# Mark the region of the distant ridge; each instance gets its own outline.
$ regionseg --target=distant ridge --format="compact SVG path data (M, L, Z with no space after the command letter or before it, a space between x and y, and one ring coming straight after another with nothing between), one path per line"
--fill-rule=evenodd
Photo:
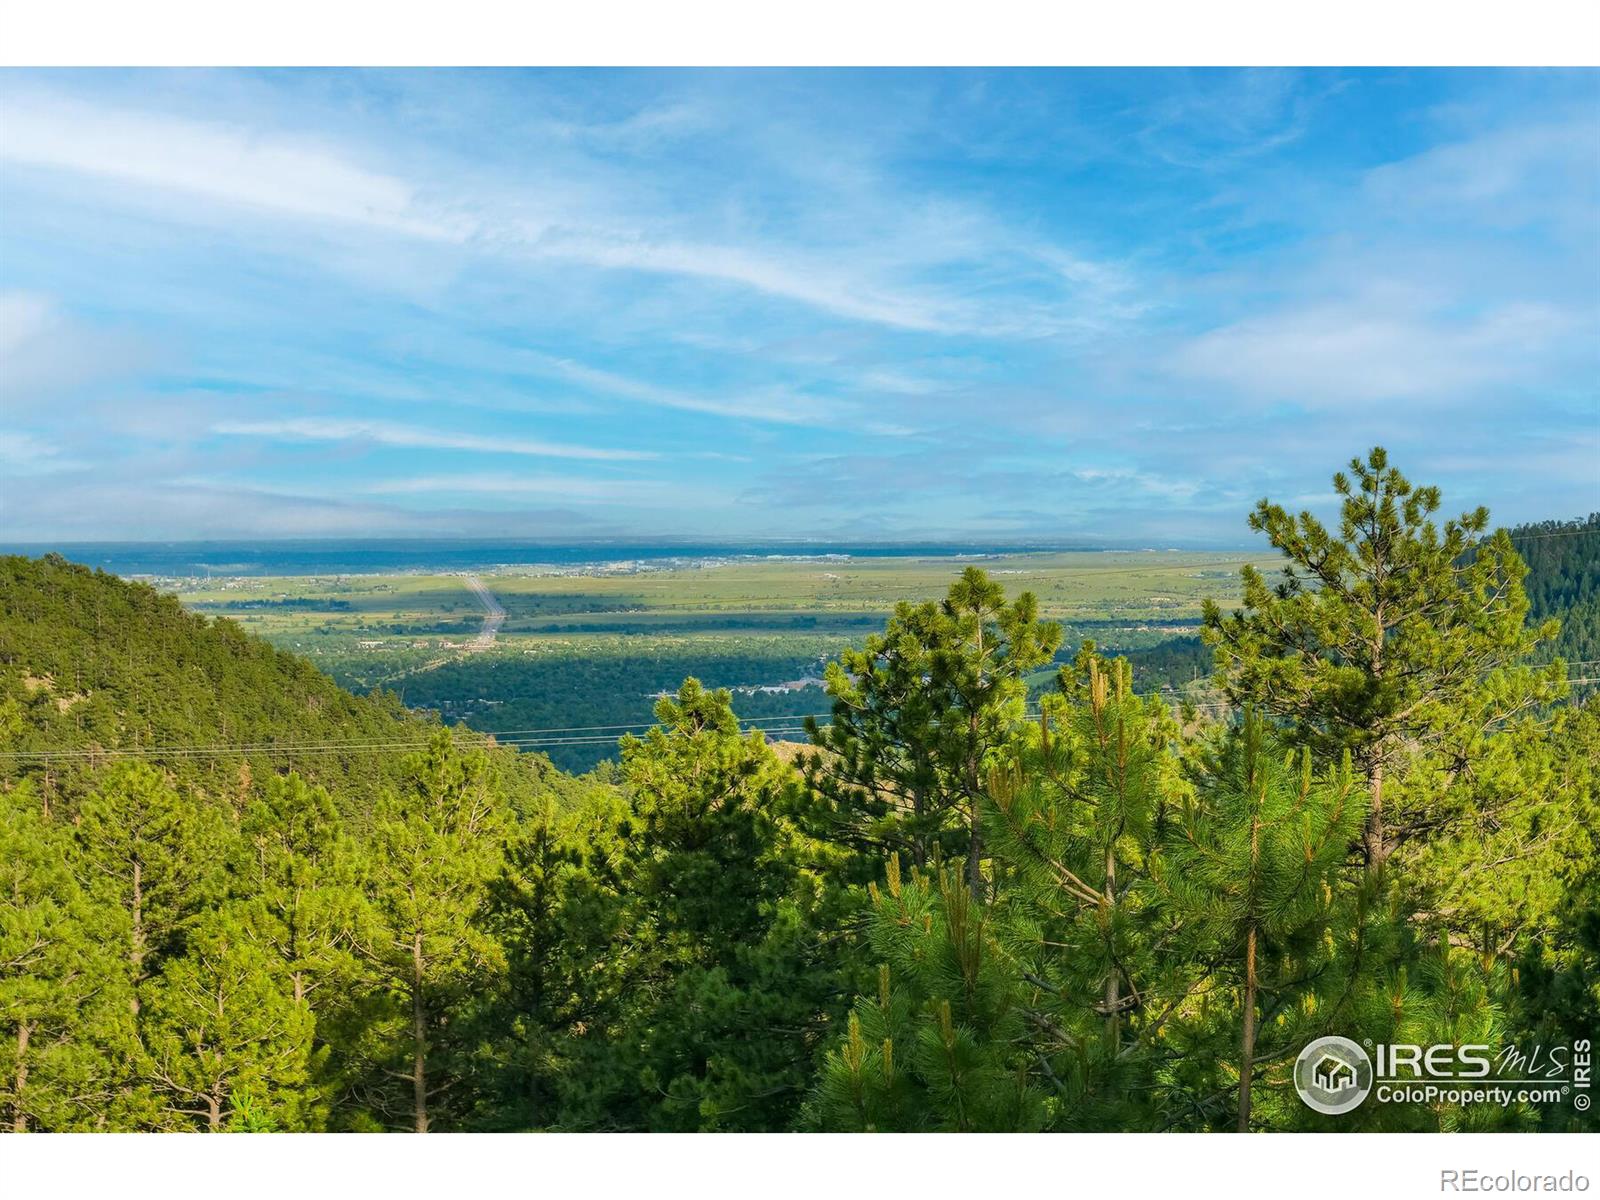
M0 544L0 552L36 558L50 553L122 576L175 577L257 575L368 574L419 571L473 571L505 566L571 566L622 561L658 562L738 557L943 557L1050 552L1142 551L1167 547L1038 541L935 541L873 542L794 539L734 542L646 540L523 541L502 539L383 539L257 540L225 541L103 542ZM1239 547L1182 547L1186 550L1235 550Z

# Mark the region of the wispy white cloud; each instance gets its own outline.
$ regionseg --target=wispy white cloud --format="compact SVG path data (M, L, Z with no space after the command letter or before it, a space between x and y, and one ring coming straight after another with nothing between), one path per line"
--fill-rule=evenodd
M1389 401L1461 400L1490 386L1533 381L1549 366L1548 349L1582 324L1575 314L1544 304L1508 304L1471 319L1463 320L1374 297L1372 304L1354 300L1264 314L1199 335L1179 348L1170 364L1179 379L1225 385L1251 397L1318 406Z
M5 120L0 129L0 161L89 175L128 184L167 190L292 217L365 225L412 237L460 242L472 231L470 226L421 209L416 189L397 177L357 165L345 153L304 138L293 138L222 124L119 109L46 96L8 95Z
M19 476L35 476L80 469L87 464L67 456L61 448L27 432L0 430L0 474Z
M530 476L499 474L457 474L407 477L377 481L359 488L364 494L392 496L437 494L512 497L534 496L587 502L618 503L681 502L687 497L682 484L658 480L608 479L572 476Z
M133 371L152 362L150 348L124 333L87 326L64 313L54 297L35 292L0 289L0 401L13 411L40 406L43 402L89 382Z
M210 484L200 480L151 482L145 479L95 479L70 489L8 489L1 509L7 534L22 530L27 541L125 540L258 537L435 536L527 536L529 529L555 529L565 536L606 535L620 532L617 523L602 523L598 514L581 506L552 501L537 508L520 507L492 512L456 507L426 509L231 482Z
M292 441L368 443L393 447L592 460L640 460L658 457L654 452L563 444L517 437L496 437L440 430L381 420L334 418L299 418L279 420L218 422L209 431L218 435Z
M1143 121L1138 140L1142 147L1171 165L1207 172L1220 172L1240 160L1264 156L1303 137L1317 98L1304 87L1296 72L1285 70L1258 70L1225 75L1212 71L1197 72L1187 87L1181 87L1139 110Z
M1266 193L1253 210L1257 220L1283 222L1285 212L1297 212L1313 234L1272 252L1240 256L1209 277L1207 299L1232 311L1232 318L1179 337L1157 352L1168 381L1204 395L1220 391L1224 406L1240 404L1246 413L1266 402L1331 412L1391 403L1458 406L1457 412L1501 411L1510 397L1571 393L1572 384L1600 368L1600 290L1600 135L1592 110L1575 115L1558 107L1530 116L1495 115L1412 153L1338 179L1303 178L1288 195Z
M1105 320L1114 270L995 225L984 213L918 198L908 211L908 197L891 192L852 200L862 224L848 241L771 236L745 229L737 239L682 236L680 213L637 206L619 208L615 199L595 185L573 180L530 197L524 179L479 179L467 190L441 167L423 178L371 164L376 156L327 139L68 99L37 90L7 95L6 120L0 131L0 163L109 180L280 219L322 222L454 247L463 254L580 265L727 285L845 319L917 333L1029 336ZM987 298L997 270L1053 279L1054 295L996 305ZM932 269L953 279L934 284L914 278ZM824 209L838 198L817 194L813 201ZM337 261L359 261L347 247ZM892 233L894 246L876 234Z
M0 294L0 423L35 440L9 443L12 460L58 464L7 508L6 526L90 530L98 503L106 526L138 531L139 495L149 493L150 537L189 530L357 530L483 530L513 510L581 512L686 532L901 530L1211 529L1242 536L1239 516L1258 495L1316 495L1332 465L1381 440L1418 476L1534 517L1589 505L1583 456L1529 440L1529 428L1564 429L1592 415L1600 356L1600 151L1592 76L1294 73L720 75L622 72L604 82L562 74L14 73L0 79L0 263L12 292Z
M507 362L575 383L587 389L655 406L737 419L801 425L833 423L842 417L836 407L822 405L807 397L744 392L734 397L704 395L656 384L585 364L571 359L525 350L506 354Z
M1443 220L1465 218L1494 227L1514 227L1536 222L1592 236L1596 201L1600 201L1600 141L1592 109L1554 119L1515 122L1474 136L1458 138L1367 172L1362 185L1366 198L1390 216L1425 222L1437 228Z
M1093 488L1129 491L1178 502L1190 501L1205 489L1205 485L1195 480L1127 468L1109 468L1087 467L1068 471L1070 479Z
M838 272L814 260L792 261L735 246L650 239L609 239L590 233L572 234L554 230L527 243L531 251L545 257L566 259L595 266L691 277L746 287L767 295L794 301L838 316L912 331L946 333L958 332L966 326L956 306L944 303L934 294L890 287Z
M4 366L25 344L36 339L53 325L55 320L54 307L46 297L37 294L19 291L2 291L0 295L0 367Z

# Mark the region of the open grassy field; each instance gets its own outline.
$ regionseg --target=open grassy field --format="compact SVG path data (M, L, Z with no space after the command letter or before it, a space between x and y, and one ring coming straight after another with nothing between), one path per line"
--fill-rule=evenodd
M1196 618L1203 598L1227 599L1236 593L1240 555L1226 553L1148 551L1055 553L973 558L730 559L671 569L511 570L479 574L508 612L502 635L601 632L659 632L677 625L685 632L726 630L875 627L895 603L938 597L967 562L978 562L1012 592L1032 590L1049 616L1066 621L1180 622ZM369 633L448 634L475 630L484 612L461 575L410 575L241 578L180 585L182 599L197 610L229 616L275 641L320 633L363 635ZM1266 569L1275 561L1264 555L1256 561Z
M1175 667L1147 680L1162 683L1194 676L1192 641L1204 598L1231 601L1238 593L1238 570L1245 560L1270 571L1277 560L1220 552L1122 551L931 557L727 558L661 567L636 563L576 568L517 568L466 574L279 576L181 582L177 589L186 605L208 614L228 617L281 646L309 656L348 687L391 687L411 702L489 731L648 722L652 697L692 673L711 685L737 688L741 715L773 719L826 709L817 679L822 661L881 627L895 603L939 598L966 564L981 565L1013 594L1029 589L1039 597L1043 613L1067 626L1069 652L1085 637L1121 651L1148 651L1167 643L1188 648ZM488 611L470 584L476 578L506 614L491 645L477 640ZM563 766L587 766L610 752L609 746L554 751Z

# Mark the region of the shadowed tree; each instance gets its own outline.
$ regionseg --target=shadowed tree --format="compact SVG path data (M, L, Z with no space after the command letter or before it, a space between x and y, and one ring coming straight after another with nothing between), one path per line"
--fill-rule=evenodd
M599 1078L585 1085L600 1100L599 1087L616 1087L606 1109L584 1119L589 1124L671 1130L716 1129L771 1130L789 1126L811 1079L814 1053L842 989L818 928L824 889L813 863L822 851L801 835L781 812L780 797L794 782L758 731L741 732L727 691L707 691L693 678L655 708L658 725L642 738L621 739L622 773L630 798L632 829L622 845L618 867L627 888L620 936L606 957L626 962L624 998L607 1050L593 1061Z
M503 948L507 965L503 981L474 1015L484 1051L475 1057L477 1103L473 1127L491 1130L559 1128L572 1123L570 1098L597 1090L584 1068L591 1065L590 1039L602 1038L631 994L630 981L641 949L630 919L623 872L625 844L632 831L628 806L615 788L596 782L567 798L546 790L536 812L527 814L509 847L503 874L490 885L488 926Z

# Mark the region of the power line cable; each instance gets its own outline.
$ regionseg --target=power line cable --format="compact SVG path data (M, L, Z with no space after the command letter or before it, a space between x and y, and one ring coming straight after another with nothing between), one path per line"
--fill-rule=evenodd
M403 753L428 748L428 740L406 741L338 741L319 743L206 744L186 746L99 748L78 747L0 752L0 761L46 761L112 758L184 758L221 757L249 754L331 754L369 752ZM645 734L659 726L653 725L618 727L620 733L583 733L583 727L501 734L462 727L500 746L523 749L557 748L616 743L624 733ZM757 725L750 721L741 722L742 731L769 734L807 733L803 716L759 718L767 724ZM1236 706L1226 701L1188 702L1197 711L1229 711ZM1144 699L1161 699L1180 704L1186 703L1183 697L1172 692L1133 693ZM1567 678L1569 684L1600 683L1600 675ZM1041 715L1036 708L1024 712L1029 719ZM577 736L535 736L571 732ZM810 714L813 718L832 714Z

